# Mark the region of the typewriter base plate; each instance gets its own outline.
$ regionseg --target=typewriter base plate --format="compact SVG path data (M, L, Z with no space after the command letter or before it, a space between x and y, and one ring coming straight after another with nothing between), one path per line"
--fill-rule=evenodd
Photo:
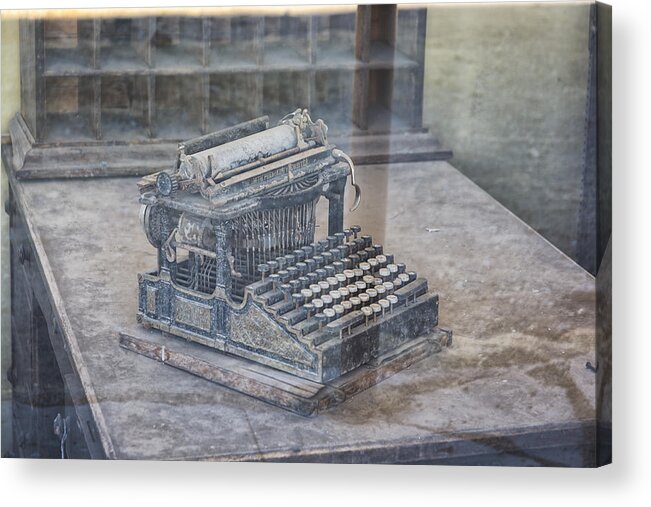
M201 347L191 343L172 343L170 348L159 340L154 341L120 333L120 346L124 348L268 403L303 416L313 416L337 405L384 380L452 343L452 332L437 327L434 333L411 341L403 346L331 382L323 384L311 381L241 358L222 353L201 354Z

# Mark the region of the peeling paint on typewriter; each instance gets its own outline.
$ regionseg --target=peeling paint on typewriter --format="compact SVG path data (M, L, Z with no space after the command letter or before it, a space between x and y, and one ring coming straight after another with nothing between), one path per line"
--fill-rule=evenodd
M149 241L158 251L158 269L139 275L139 322L149 326L320 384L329 382L396 350L403 350L406 344L434 331L438 321L438 296L428 292L428 283L355 226L344 229L344 190L349 177L356 193L354 208L360 203L360 188L356 185L353 164L348 156L327 142L327 127L321 119L313 122L306 110L297 110L270 128L267 116L180 144L175 168L145 177L139 182L142 226ZM316 206L320 198L328 199L328 238L315 242Z

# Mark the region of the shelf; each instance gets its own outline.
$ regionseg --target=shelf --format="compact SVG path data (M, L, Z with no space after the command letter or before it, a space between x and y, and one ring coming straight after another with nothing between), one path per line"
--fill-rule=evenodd
M95 136L91 131L89 118L81 112L74 113L46 113L46 128L48 141L53 142L66 142L72 139L86 141L95 140Z
M102 139L107 141L120 140L126 139L130 142L139 141L143 141L148 139L144 117L139 117L128 111L110 111L102 110L101 123Z

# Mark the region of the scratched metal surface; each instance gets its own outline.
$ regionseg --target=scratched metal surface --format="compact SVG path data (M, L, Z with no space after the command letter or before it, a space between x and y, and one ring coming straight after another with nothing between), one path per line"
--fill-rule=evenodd
M361 209L346 218L347 225L358 223L400 261L429 279L431 289L440 294L441 326L454 329L454 346L411 367L315 419L307 419L268 405L119 348L117 332L122 329L138 336L153 335L136 324L136 274L155 265L155 253L139 227L136 178L22 181L27 207L34 219L96 394L117 459L154 459L329 459L327 453L352 451L340 459L352 461L394 461L433 458L433 442L463 442L473 435L535 434L558 427L561 442L565 433L576 442L576 426L594 419L594 373L585 369L586 360L594 362L595 280L445 161L359 167L359 180L365 192ZM486 453L491 449L471 445L458 453ZM400 446L411 449L402 456Z

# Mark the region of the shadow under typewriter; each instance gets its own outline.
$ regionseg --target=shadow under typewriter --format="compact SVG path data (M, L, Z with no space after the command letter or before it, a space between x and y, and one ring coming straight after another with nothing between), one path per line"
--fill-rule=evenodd
M142 203L141 217L147 238L158 250L158 269L139 275L139 322L208 347L177 341L171 344L120 334L120 346L301 415L312 415L340 403L451 343L451 333L438 329L438 295L428 292L428 282L399 262L356 226L344 230L344 188L349 176L359 198L352 160L327 142L327 128L321 120L313 123L307 112L298 110L270 129L266 116L180 145L176 169L146 177L139 183ZM322 197L328 200L328 238L315 242L316 204Z

